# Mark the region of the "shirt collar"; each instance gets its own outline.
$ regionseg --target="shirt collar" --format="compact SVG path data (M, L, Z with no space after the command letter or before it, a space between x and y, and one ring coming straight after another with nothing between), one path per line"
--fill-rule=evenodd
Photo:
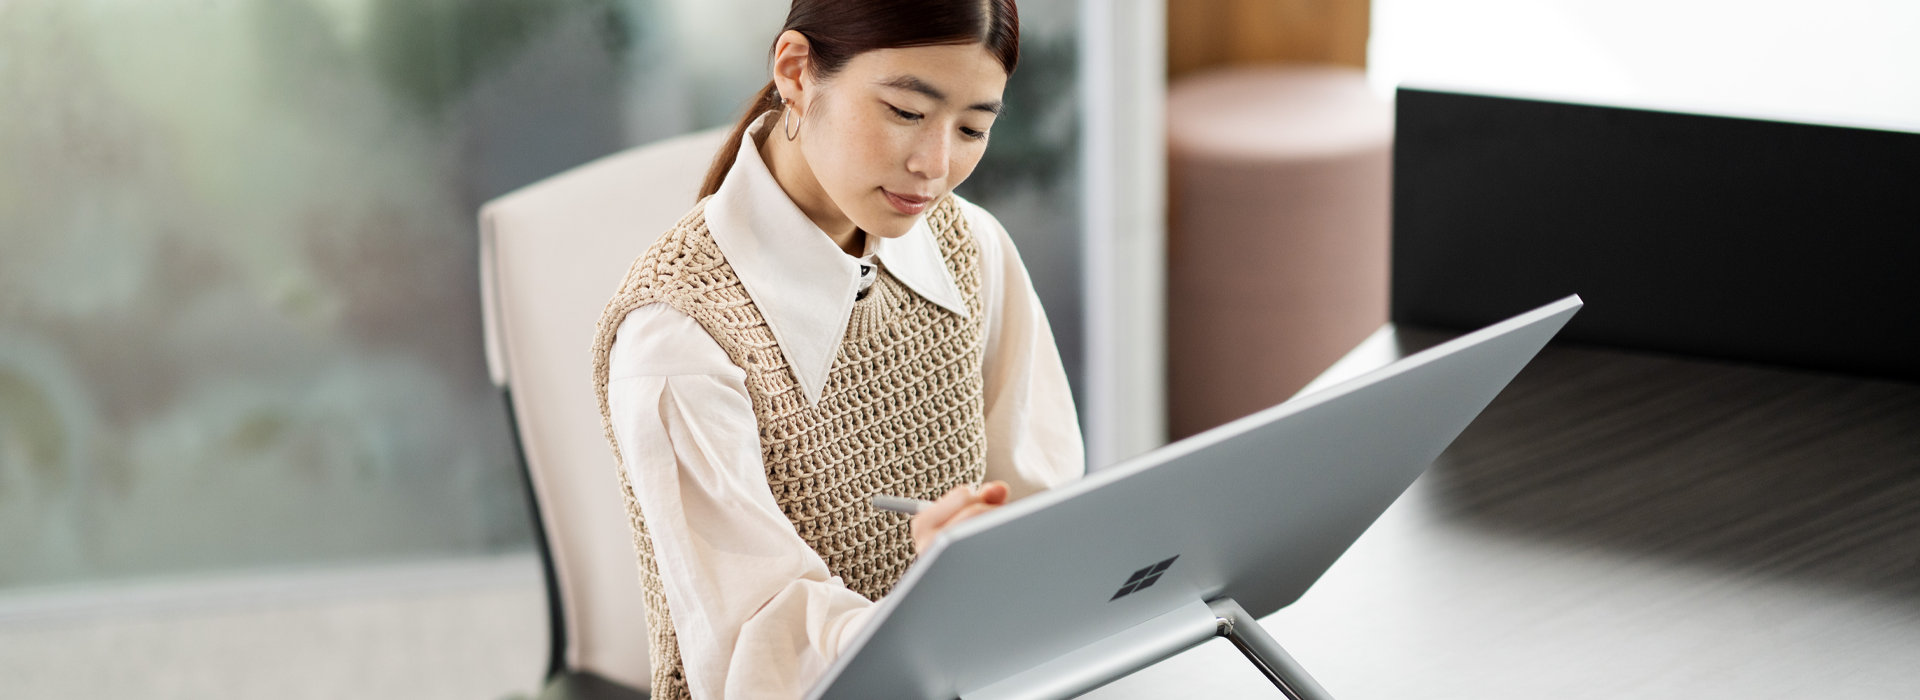
M858 259L845 253L788 198L759 154L756 143L770 131L777 110L758 116L749 126L726 178L705 205L706 226L768 325L809 403L818 402L845 333L860 282ZM867 248L895 278L921 297L965 318L969 314L926 219L922 215L905 235L892 239L869 235Z

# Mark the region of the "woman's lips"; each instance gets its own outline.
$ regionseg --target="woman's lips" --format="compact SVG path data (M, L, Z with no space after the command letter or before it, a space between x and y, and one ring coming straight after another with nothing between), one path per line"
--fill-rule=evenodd
M931 200L931 196L908 197L881 188L883 193L893 208L904 215L916 215L923 211Z

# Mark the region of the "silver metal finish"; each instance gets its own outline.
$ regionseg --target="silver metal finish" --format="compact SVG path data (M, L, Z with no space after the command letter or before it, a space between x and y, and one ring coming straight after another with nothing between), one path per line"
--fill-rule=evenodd
M962 700L1052 700L1076 697L1143 669L1217 637L1217 615L1205 602L1195 601L1122 632L975 691L962 693Z
M871 498L872 505L877 509L912 515L916 515L924 510L928 506L932 504L928 501L884 494L876 494Z
M1178 635L1145 634L1141 625L1184 606L1196 606L1202 635L1216 632L1217 617L1202 601L1230 597L1246 618L1229 616L1241 644L1303 699L1318 691L1282 652L1249 624L1297 600L1438 455L1581 305L1571 297L1455 339L1358 377L1254 414L1057 488L1035 494L943 532L913 564L809 695L812 700L862 700L875 697L932 700L969 696L1040 666L1063 677L1113 676L1111 658L1075 654L1092 645L1152 648Z
M1217 615L1218 635L1229 640L1290 700L1330 700L1331 696L1268 634L1256 619L1230 598L1221 598L1210 602L1209 606Z
M1203 603L1196 601L1126 631L976 691L963 693L961 700L1063 700L1081 695L1218 637L1227 639L1290 700L1330 700L1330 695L1272 638L1254 617L1229 597Z

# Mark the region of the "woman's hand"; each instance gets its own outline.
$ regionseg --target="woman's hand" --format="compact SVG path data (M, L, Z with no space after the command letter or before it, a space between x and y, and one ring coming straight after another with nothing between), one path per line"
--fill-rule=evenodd
M950 527L1001 506L1008 500L1009 492L1007 484L1002 481L989 481L976 489L963 485L954 488L911 519L910 529L916 553L923 552L928 548L939 533Z

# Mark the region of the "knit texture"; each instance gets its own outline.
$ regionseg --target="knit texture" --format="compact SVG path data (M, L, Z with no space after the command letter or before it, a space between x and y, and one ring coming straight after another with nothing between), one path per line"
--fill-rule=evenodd
M929 208L925 216L970 314L964 318L920 297L882 269L869 292L856 303L820 400L810 406L767 323L712 238L704 220L705 199L635 261L600 318L593 347L593 376L606 436L615 456L621 492L629 515L650 624L654 699L689 699L678 643L643 516L621 457L608 406L609 355L617 328L632 309L661 301L697 321L746 374L746 385L758 423L763 462L773 496L800 536L852 590L874 601L887 595L914 557L907 516L875 510L870 496L881 493L932 499L961 484L978 484L984 477L986 440L983 400L984 310L980 295L980 251L958 204L950 195Z

